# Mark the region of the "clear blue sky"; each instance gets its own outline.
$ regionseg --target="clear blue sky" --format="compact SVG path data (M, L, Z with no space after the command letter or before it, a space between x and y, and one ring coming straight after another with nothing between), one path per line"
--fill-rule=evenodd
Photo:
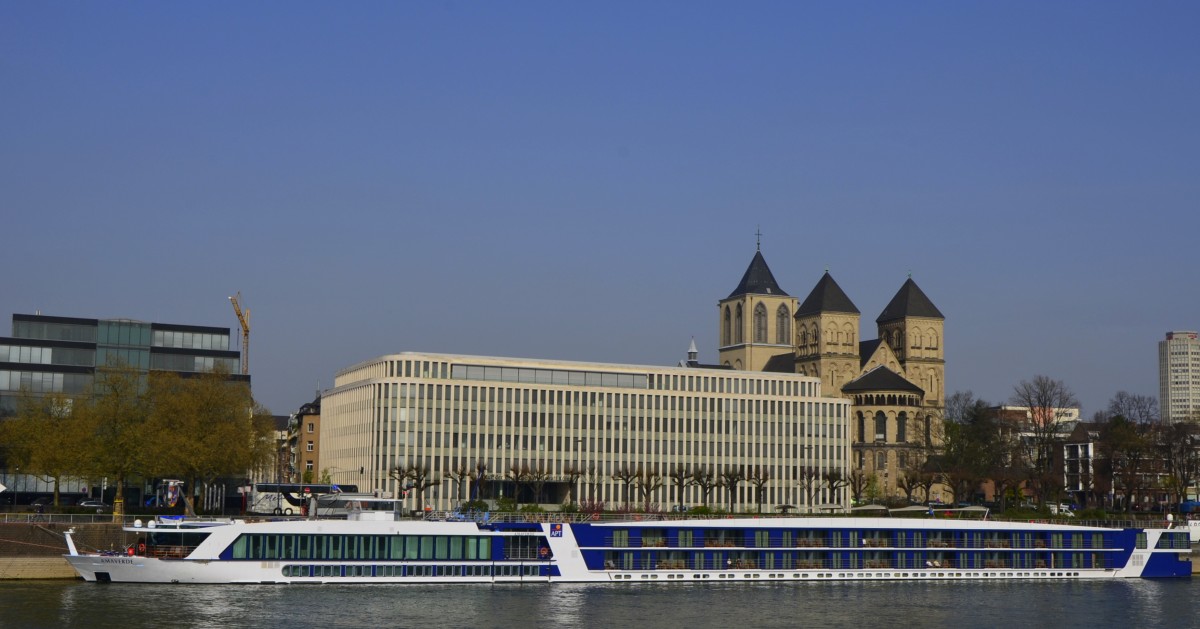
M240 290L252 314L251 361L256 397L278 414L293 411L342 368L386 353L424 351L665 365L681 360L693 335L705 361L716 361L716 302L733 290L754 253L756 229L761 226L763 253L784 290L803 299L827 267L863 313L864 338L875 338L874 319L910 273L946 316L947 387L1004 402L1019 381L1041 373L1067 382L1090 415L1119 390L1157 397L1157 343L1169 329L1200 329L1200 211L1200 5L1192 2L596 3L529 2L181 3L3 3L0 10L0 316L14 312L238 326L226 297Z

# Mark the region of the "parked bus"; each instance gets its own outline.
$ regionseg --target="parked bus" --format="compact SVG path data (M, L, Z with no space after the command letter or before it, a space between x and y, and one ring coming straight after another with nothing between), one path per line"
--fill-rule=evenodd
M309 497L342 492L357 493L357 485L298 483L256 483L248 499L245 510L249 514L276 515L301 515Z

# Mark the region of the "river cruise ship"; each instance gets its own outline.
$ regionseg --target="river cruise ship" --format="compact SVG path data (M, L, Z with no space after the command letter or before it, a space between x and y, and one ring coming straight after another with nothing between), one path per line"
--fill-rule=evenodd
M804 581L1015 579L1046 580L1192 576L1188 529L1131 528L971 519L946 512L914 517L794 517L672 518L662 515L627 515L617 520L593 519L588 514L426 515L423 519L401 518L391 512L351 509L344 518L204 521L162 519L125 528L134 541L121 553L82 553L68 532L66 558L86 581L115 582L223 584L418 583L710 583Z

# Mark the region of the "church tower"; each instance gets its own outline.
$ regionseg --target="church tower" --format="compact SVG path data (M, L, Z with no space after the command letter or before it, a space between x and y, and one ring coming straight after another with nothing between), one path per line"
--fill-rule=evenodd
M843 385L858 376L860 369L858 334L861 313L827 271L814 288L797 309L795 316L795 338L794 353L795 373L822 378L822 395L841 396Z
M905 377L924 390L924 402L927 407L940 408L944 406L945 392L944 316L910 277L903 285L876 320L880 340L887 344L899 361Z
M791 371L792 323L797 301L780 288L759 249L755 254L740 282L733 292L718 303L719 331L719 362L734 369L754 371Z

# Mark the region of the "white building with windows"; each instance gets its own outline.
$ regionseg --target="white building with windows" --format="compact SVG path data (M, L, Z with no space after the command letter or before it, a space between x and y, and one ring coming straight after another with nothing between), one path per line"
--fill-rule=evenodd
M1167 333L1165 340L1158 342L1160 399L1159 400L1161 417L1164 422L1193 421L1200 421L1200 339L1197 331L1173 331Z
M716 487L706 500L701 487L674 485L671 472L740 469L746 479L734 486L734 504L738 511L771 510L782 504L806 508L809 494L800 486L802 467L848 476L850 399L822 396L820 378L791 373L741 371L685 361L678 368L407 352L379 357L342 370L322 399L322 433L319 457L336 482L349 483L395 496L404 487L388 471L421 463L439 481L425 491L425 505L414 504L415 492L408 492L409 508L447 509L471 498L493 499L521 491L520 503L561 504L571 500L604 502L608 509L651 502L666 511L676 504L729 506L726 489ZM613 478L625 469L656 473L661 483L646 500L626 482ZM545 471L544 483L535 490L509 480L508 471L519 466ZM812 499L812 504L849 504L847 488L824 485ZM482 484L461 474L483 461L488 478Z

